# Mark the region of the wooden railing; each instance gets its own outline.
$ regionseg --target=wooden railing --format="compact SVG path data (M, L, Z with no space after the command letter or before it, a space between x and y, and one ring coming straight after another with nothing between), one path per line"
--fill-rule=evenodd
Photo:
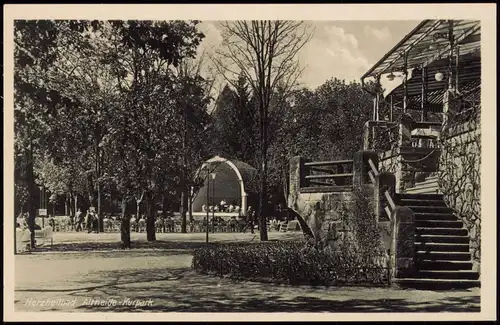
M305 183L303 187L333 187L352 186L353 172L353 160L339 160L335 161L326 161L304 162L304 179Z
M384 203L387 205L383 208L388 218L392 221L392 212L396 209L396 205L393 199L389 190L385 190L383 194L385 198ZM368 159L368 161L370 168L368 174L371 181L374 185L379 186L378 182L380 174L372 159ZM383 203L381 198L376 196L375 200L379 200L381 204Z

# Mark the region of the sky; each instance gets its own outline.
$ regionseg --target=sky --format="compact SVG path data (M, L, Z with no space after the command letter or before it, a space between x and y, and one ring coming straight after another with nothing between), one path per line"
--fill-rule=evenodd
M360 81L360 77L408 33L417 26L420 21L405 21L386 20L382 21L309 21L315 30L312 38L299 53L298 60L305 69L300 80L303 86L313 89L324 83L325 81L334 77L348 81ZM206 35L199 50L211 53L212 49L221 43L222 37L220 28L215 21L200 22L199 29Z

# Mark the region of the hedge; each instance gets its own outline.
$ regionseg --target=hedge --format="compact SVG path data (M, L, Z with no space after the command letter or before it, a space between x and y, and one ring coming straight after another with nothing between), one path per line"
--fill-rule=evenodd
M242 243L219 244L214 243L195 250L192 262L192 268L200 273L213 275L241 280L259 281L297 285L388 285L388 272L384 262L377 262L372 258L362 258L360 254L351 248L336 252L328 249L322 250L302 241Z

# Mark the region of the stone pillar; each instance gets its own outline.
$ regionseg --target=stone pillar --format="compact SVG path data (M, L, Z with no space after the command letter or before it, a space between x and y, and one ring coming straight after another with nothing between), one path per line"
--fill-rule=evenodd
M402 156L401 152L402 148L412 148L411 132L412 128L413 120L409 114L406 114L399 125L399 141L398 145L400 152L397 158L396 181L396 193L403 193L407 187L414 179L414 172L407 167L403 162Z
M378 155L375 151L362 150L364 151L359 151L354 154L353 165L353 187L361 188L365 184L369 183L368 173L370 169L368 161L370 158L378 169Z
M391 261L392 277L404 277L412 274L415 270L415 230L414 215L412 210L406 207L402 207L398 206L392 213L392 227L393 231L392 235L391 254Z
M247 203L247 197L248 197L247 193L242 193L241 200L241 214L242 216L246 216L247 214L247 208L248 210Z
M295 156L290 159L290 163L289 165L290 169L289 180L289 193L288 206L292 209L295 199L300 191L301 186L306 186L304 176L304 164L305 160L299 156Z
M372 129L370 121L368 121L364 124L364 128L363 145L363 150L368 150L372 148L370 148L371 138L370 140L371 134L371 129Z

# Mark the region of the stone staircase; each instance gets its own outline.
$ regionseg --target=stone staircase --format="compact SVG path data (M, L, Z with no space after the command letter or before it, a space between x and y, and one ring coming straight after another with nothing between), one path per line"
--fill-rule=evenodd
M445 205L442 194L413 193L396 194L397 205L408 207L414 211L416 227L415 236L415 247L416 253L415 266L416 272L403 278L396 278L395 282L401 286L422 289L462 289L480 286L479 273L472 270L473 266L470 252L468 231L460 220L453 214L453 210Z
M406 190L406 193L411 194L433 194L440 193L439 189L438 180L438 176L427 177L424 181L416 183L415 182L415 186L410 188Z

